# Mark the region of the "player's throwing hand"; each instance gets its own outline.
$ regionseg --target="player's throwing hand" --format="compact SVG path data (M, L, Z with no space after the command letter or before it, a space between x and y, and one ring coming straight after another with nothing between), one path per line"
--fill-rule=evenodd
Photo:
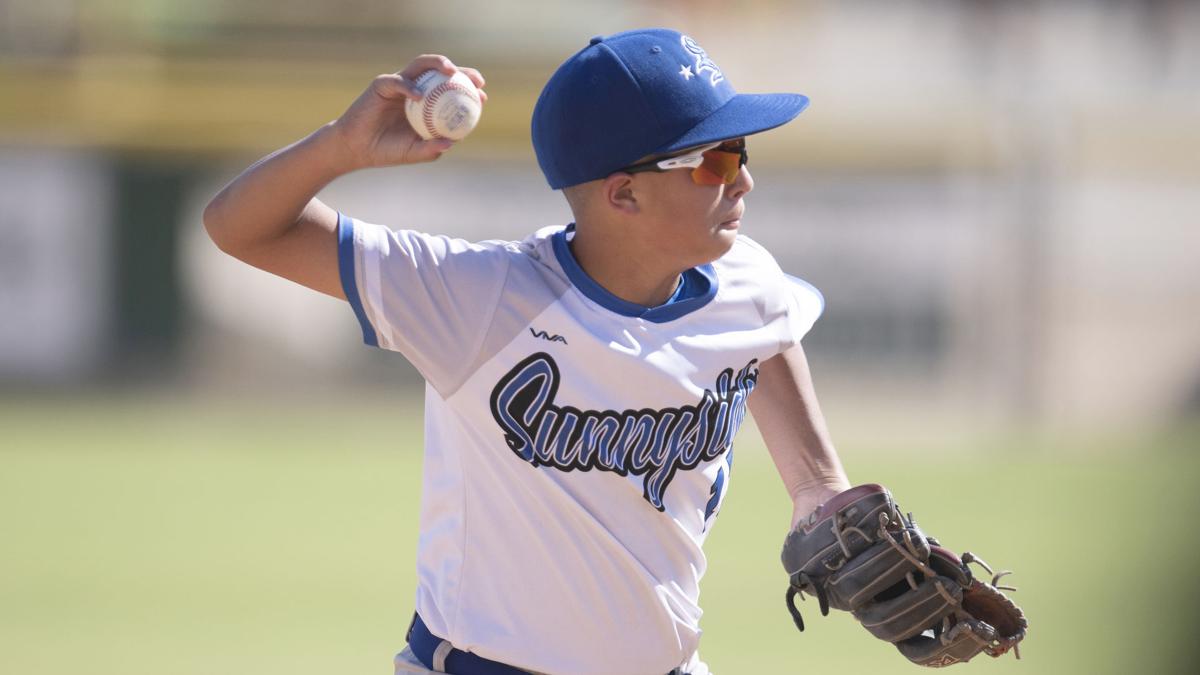
M405 103L407 99L418 99L422 96L414 83L418 75L430 69L451 75L456 71L464 72L479 89L480 98L486 102L486 94L482 91L485 81L477 69L455 66L446 56L425 54L417 57L398 73L378 75L366 89L331 126L344 152L338 163L347 172L362 168L418 163L436 160L453 145L453 141L443 139L425 140L413 129L406 116Z

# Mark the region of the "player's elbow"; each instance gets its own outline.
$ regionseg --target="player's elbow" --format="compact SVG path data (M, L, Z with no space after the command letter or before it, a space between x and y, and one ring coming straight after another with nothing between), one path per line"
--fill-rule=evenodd
M208 235L220 251L238 258L238 247L236 241L231 235L231 229L225 211L221 194L217 194L205 207L202 217L203 224Z

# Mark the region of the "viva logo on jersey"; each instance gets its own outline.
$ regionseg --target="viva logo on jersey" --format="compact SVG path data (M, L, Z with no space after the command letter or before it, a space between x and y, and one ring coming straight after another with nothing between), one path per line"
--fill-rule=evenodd
M523 360L501 378L491 393L491 413L503 431L507 446L519 457L535 466L548 466L564 471L599 469L625 475L643 476L643 497L658 510L663 511L665 490L679 469L690 469L702 462L719 458L729 447L746 414L746 400L758 381L757 359L736 372L730 367L718 374L712 390L706 389L696 404L674 408L630 410L584 410L555 404L561 374L551 355L539 352Z

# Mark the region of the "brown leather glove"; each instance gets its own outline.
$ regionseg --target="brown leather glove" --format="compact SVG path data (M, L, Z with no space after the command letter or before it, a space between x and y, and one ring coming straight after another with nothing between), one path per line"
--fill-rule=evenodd
M786 603L799 630L805 629L794 599L806 593L817 596L823 615L832 607L850 612L874 636L891 643L915 664L937 667L964 662L983 651L996 658L1011 649L1019 656L1017 646L1026 634L1027 622L1021 610L1000 591L1016 589L996 585L1005 572L993 575L990 584L974 578L966 563L977 562L991 573L991 569L976 556L965 552L961 559L921 531L910 516L904 518L886 487L868 483L837 494L798 524L786 537L781 558L790 580Z

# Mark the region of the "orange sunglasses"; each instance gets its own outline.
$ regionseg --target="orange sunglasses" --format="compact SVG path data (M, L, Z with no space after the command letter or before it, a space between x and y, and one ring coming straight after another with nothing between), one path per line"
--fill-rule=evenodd
M741 169L748 161L745 139L740 138L695 149L683 154L664 159L652 160L627 167L620 171L627 173L650 172L663 172L676 169L690 168L693 182L702 185L730 185L736 181Z

